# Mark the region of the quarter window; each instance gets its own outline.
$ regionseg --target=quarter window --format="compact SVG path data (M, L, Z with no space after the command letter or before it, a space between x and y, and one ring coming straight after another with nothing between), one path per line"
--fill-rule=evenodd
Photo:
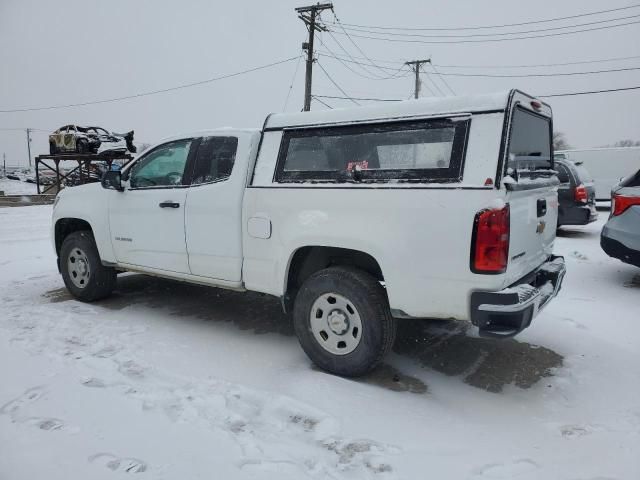
M233 167L237 150L238 140L236 137L208 137L203 139L199 146L192 175L191 185L196 185L218 181L226 179L230 177Z
M457 121L447 119L305 129L284 131L276 176L277 182L320 181L336 182L345 181L365 181L410 180L434 182L458 181L461 177L465 143L469 120L465 118Z
M511 123L511 129L508 154L508 168L513 169L517 174L538 171L544 171L552 174L551 141L551 134L550 119L530 112L518 106L513 113Z
M132 188L163 187L181 185L192 140L179 140L158 147L150 152L134 165L130 172L130 183Z

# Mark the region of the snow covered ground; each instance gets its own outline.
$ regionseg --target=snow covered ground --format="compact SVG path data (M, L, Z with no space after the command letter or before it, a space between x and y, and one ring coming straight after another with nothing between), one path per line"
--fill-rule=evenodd
M419 479L640 479L640 270L608 258L599 248L599 231L606 215L590 226L568 230L557 240L556 250L566 256L569 271L561 295L515 340L497 341L477 338L466 324L458 322L404 322L394 352L383 367L366 378L355 381L332 376L315 369L305 357L275 299L260 295L235 293L128 274L120 277L116 296L90 306L70 299L57 272L49 238L50 206L0 208L0 479L116 479L128 473L151 479L320 479Z
M36 184L32 183L28 183L23 181L17 180L12 180L5 178L0 178L0 192L3 191L7 195L29 195L37 193L37 189Z

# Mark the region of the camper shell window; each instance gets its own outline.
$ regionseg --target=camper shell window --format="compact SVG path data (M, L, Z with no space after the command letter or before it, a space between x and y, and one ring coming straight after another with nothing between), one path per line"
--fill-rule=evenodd
M461 119L442 119L310 128L284 130L274 181L282 183L311 181L324 182L382 182L390 180L432 182L456 182L461 180L469 119L465 117Z

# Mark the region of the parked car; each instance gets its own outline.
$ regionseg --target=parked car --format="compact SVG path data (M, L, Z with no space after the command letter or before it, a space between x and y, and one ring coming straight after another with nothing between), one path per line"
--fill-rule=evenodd
M567 225L584 225L596 221L598 217L595 199L595 188L593 180L588 171L583 167L581 163L575 163L568 160L560 159L556 157L555 162L555 169L558 173L558 177L560 184L558 191L559 209L558 226Z
M122 134L107 131L104 128L92 126L84 127L73 125L65 125L49 135L50 154L53 155L61 153L101 153L105 152L124 153L128 150L133 153L137 152L133 141L134 131Z
M480 335L508 338L527 328L538 313L559 291L565 271L564 258L553 255L558 211L557 180L551 155L551 107L516 90L499 94L406 101L388 105L268 116L261 130L215 130L170 138L144 152L120 171L106 171L101 183L65 189L55 199L52 222L52 239L64 283L73 296L86 302L108 297L116 285L117 271L130 271L230 289L256 291L279 297L285 311L292 311L296 334L305 352L320 368L346 376L362 375L378 364L393 344L397 321L406 318L466 319L478 327Z
M616 258L626 263L640 267L640 171L625 178L613 189L611 199L612 204L610 216L601 233L601 248L611 257Z
M565 150L556 152L556 158L562 158L575 162L576 164L581 163L584 168L588 169L593 179L596 191L596 200L609 203L611 190L618 183L620 178L627 176L636 170L640 164L640 147L604 147L598 148Z

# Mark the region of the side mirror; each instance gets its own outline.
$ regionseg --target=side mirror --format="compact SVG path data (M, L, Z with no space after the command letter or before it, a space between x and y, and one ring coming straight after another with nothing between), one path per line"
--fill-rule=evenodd
M113 189L119 191L124 191L124 187L122 186L121 171L106 171L102 177L101 184L103 188L108 189Z

